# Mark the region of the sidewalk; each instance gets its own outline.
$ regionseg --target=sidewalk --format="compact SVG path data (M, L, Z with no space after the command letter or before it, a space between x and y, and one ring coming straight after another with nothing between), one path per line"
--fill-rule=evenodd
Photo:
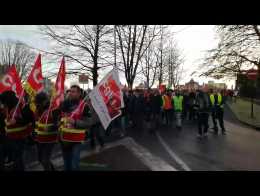
M251 110L251 103L248 101L241 99L236 99L238 100L234 103L235 102L227 102L228 107L230 108L236 117L239 121L256 129L260 129L260 105L254 104L254 118L251 118L250 114Z

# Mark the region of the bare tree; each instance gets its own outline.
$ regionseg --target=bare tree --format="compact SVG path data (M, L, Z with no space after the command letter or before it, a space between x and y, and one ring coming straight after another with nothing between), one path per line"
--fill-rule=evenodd
M149 47L147 51L145 53L142 59L141 60L141 74L144 76L146 85L147 85L147 88L151 88L154 84L157 77L159 64L159 60L156 55L154 50L152 49L154 48Z
M219 43L217 47L211 50L209 50L202 67L205 71L200 75L211 76L216 78L229 77L233 77L240 72L242 68L247 68L258 67L259 72L260 74L260 60L259 56L260 48L260 25L223 25L217 27L217 31L219 38Z
M160 32L160 38L157 42L157 50L156 54L158 57L160 61L158 70L158 74L157 74L159 85L165 82L165 81L167 77L165 74L166 74L167 70L165 63L166 54L165 53L165 47L168 42L167 40L171 40L171 36L169 32L168 26L166 25L161 25L159 26Z
M77 66L72 67L70 71L74 74L78 74L84 72L88 74L90 79L93 80L93 87L98 83L98 71L102 68L104 68L112 65L112 57L109 51L111 50L113 42L112 35L113 30L111 26L105 25L65 25L61 26L55 25L50 26L40 26L40 29L43 33L47 37L54 42L53 52L49 52L49 54L54 54L60 56L64 56L68 58L73 62L77 64Z
M119 25L121 26L116 26L116 30L119 42L120 51L121 53L121 57L123 61L123 69L127 83L130 89L132 89L134 81L136 77L141 58L142 58L144 54L150 45L154 40L158 34L156 26L140 25ZM145 39L147 35L151 35L151 39Z
M2 67L2 71L4 71L13 64L16 65L17 72L18 72L22 82L26 79L27 75L31 68L34 62L36 55L36 53L29 48L28 49L27 45L19 41L7 40L4 40L0 41L0 66Z
M177 44L172 40L169 44L166 49L166 56L165 63L167 66L167 71L166 73L168 81L168 87L172 88L173 86L175 89L178 84L179 86L179 83L182 78L183 69L181 66L182 62L183 64L184 59L181 53L181 52L177 46Z

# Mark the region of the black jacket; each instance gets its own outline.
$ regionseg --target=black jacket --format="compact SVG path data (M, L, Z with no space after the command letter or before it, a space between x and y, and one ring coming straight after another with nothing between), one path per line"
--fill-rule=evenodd
M195 109L200 113L206 113L210 112L210 99L208 95L208 94L202 92L200 93L196 96L195 103Z
M159 95L155 95L151 97L151 102L152 112L155 113L155 114L160 112L161 108L161 96Z
M133 100L133 114L142 114L144 113L144 109L145 105L144 104L144 100L143 96L138 96L140 97L135 97Z

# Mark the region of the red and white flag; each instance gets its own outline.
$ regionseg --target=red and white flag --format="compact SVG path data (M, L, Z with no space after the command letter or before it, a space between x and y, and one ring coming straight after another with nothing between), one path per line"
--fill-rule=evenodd
M66 71L65 70L65 60L63 56L61 63L59 71L57 77L55 85L55 87L53 95L51 108L52 110L58 108L60 104L64 99L64 87Z
M30 98L30 108L31 108L33 112L34 110L35 112L36 108L34 101L36 94L43 90L44 86L43 83L42 68L41 59L41 55L39 54L35 62L33 69L32 69L30 74L27 80L27 82L24 87Z
M11 91L15 92L15 93L17 96L18 97L22 96L23 92L23 90L20 78L16 70L16 69L15 65L12 65L7 72L2 78L0 81L0 93L11 90Z
M109 126L110 122L116 118L121 115L121 110L124 106L123 97L123 95L120 82L118 73L116 69L113 69L112 71L107 74L91 92L90 91L89 97L91 100L92 105L99 117L102 124L105 130Z

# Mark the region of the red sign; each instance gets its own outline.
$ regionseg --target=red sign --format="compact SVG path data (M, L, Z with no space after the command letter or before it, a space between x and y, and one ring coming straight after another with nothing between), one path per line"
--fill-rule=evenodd
M102 97L107 107L109 114L111 118L112 119L120 113L121 103L121 95L120 88L115 81L111 75L104 84L99 87L99 90Z
M79 83L84 84L88 84L88 78L89 80L88 75L82 74L80 75L79 76Z
M252 80L256 80L257 79L258 71L259 70L251 69L247 71L246 74L248 78L248 79Z

